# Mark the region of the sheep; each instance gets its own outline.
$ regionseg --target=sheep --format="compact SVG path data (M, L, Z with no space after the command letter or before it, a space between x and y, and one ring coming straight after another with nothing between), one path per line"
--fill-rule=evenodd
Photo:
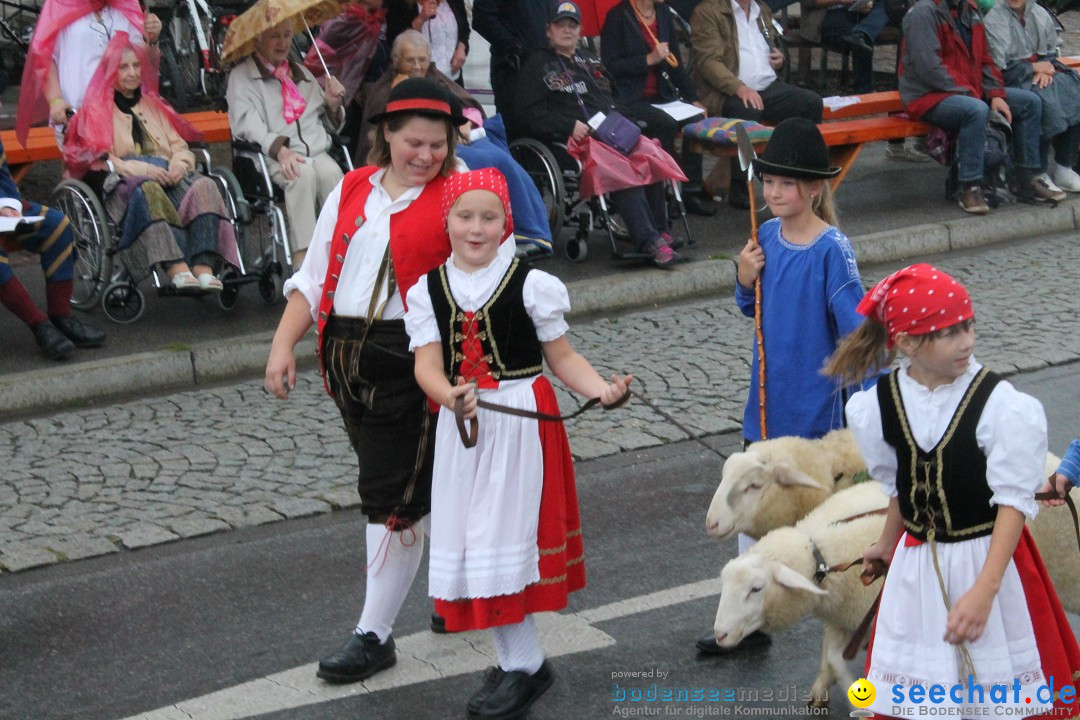
M839 680L842 687L848 686L855 680L842 656L844 646L869 609L881 586L880 581L866 587L859 581L860 565L846 571L830 573L819 586L814 579L816 563L812 553L811 538L830 566L858 559L866 547L878 539L884 525L885 514L862 514L887 508L888 500L876 482L858 484L834 494L793 527L782 527L769 532L745 554L727 562L721 573L722 589L714 624L715 641L722 647L732 647L756 629L771 634L794 625L807 614L813 614L822 620L824 627L821 659L818 674L811 688L812 706L821 707L827 703L829 689Z
M722 540L737 531L758 538L778 527L793 525L834 492L851 486L853 477L866 466L849 430L834 430L821 439L811 440L795 437L784 437L753 443L745 451L732 454L724 464L721 481L712 499L706 518L706 531L710 535Z

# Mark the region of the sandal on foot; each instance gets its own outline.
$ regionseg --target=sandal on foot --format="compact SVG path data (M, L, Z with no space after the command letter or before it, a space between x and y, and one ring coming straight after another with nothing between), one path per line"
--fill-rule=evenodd
M213 292L221 292L223 289L223 283L211 273L201 273L197 279L200 289Z
M182 292L192 291L196 291L200 289L200 283L191 272L185 271L178 273L170 278L170 282L174 290Z

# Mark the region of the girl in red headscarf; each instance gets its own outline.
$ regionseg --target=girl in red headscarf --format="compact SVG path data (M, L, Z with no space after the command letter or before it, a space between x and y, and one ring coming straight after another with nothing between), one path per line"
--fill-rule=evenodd
M84 106L69 122L63 150L68 173L85 180L99 191L109 216L122 228L121 249L132 248L121 257L136 278L161 265L176 291L220 291L223 283L214 275L222 269L222 260L237 265L236 237L222 196L213 179L195 174L195 160L184 138L196 140L199 134L151 88L142 85L142 70L147 60L145 51L131 44L125 32L114 35L88 88ZM116 175L109 179L101 169L100 159L107 156Z
M584 586L583 553L572 462L563 423L538 419L536 414L559 415L553 388L543 374L543 362L571 389L611 407L624 397L633 376L614 376L609 384L567 343L564 313L570 309L566 289L559 279L524 264L499 248L513 230L506 180L498 170L489 168L451 176L444 187L442 215L453 253L447 263L422 277L407 295L406 327L415 356L415 377L429 398L442 404L436 434L432 495L429 590L449 632L492 627L499 662L467 705L471 716L506 717L525 710L553 681L537 637L531 614L565 608L568 594ZM480 423L475 446L466 448L458 431L453 408L458 398L464 398L464 415ZM477 392L488 402L516 410L515 415L477 406Z
M972 302L963 285L935 267L922 263L902 269L878 283L856 308L867 320L841 344L825 371L849 380L864 378L867 371L889 365L894 349L903 355L901 366L869 390L856 393L846 404L847 419L871 474L891 499L881 538L864 553L864 563L888 564L865 675L878 689L870 709L882 716L918 714L930 703L925 692L937 684L945 691L931 702L945 714L966 717L989 713L1075 717L1078 705L1056 695L1057 689L1074 681L1080 668L1080 650L1024 521L1039 511L1033 495L1045 481L1046 419L1041 404L974 360L975 335Z
M161 21L152 14L144 14L138 0L45 0L37 22L24 68L17 112L16 131L18 140L25 146L30 126L48 119L55 128L66 124L66 112L80 108L88 85L109 42L117 32L126 32L134 43L141 45L146 42L152 46L155 69L152 80L155 90L157 86L157 41L161 28Z

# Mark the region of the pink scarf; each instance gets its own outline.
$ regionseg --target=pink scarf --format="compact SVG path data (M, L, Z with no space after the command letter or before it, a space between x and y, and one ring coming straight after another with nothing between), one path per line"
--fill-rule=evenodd
M306 102L292 79L289 62L286 60L272 70L274 76L281 81L282 87L283 113L286 123L291 124L300 118L306 107Z

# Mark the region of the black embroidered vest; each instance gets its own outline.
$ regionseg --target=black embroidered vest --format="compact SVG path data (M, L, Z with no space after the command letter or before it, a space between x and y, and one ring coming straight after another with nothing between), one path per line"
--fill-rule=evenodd
M489 365L493 380L525 378L543 373L542 347L531 318L525 308L522 295L524 283L529 270L515 258L493 294L486 304L475 312L476 335L481 344L484 360ZM466 319L465 313L457 306L450 291L445 264L428 274L428 287L436 320L443 338L444 366L452 383L460 374L463 358L461 343L465 336L464 323Z
M956 542L991 534L997 509L989 504L993 493L986 481L986 458L976 441L976 427L984 407L1000 376L983 368L972 381L940 441L928 452L921 449L913 438L901 398L897 370L877 383L877 388L884 438L896 451L898 463L897 479L898 501L905 528L910 535L924 541L931 535L938 542Z

